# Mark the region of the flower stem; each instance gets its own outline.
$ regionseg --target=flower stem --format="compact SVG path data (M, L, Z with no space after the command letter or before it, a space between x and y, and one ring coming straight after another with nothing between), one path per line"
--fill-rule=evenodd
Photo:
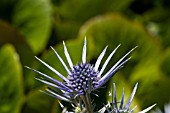
M90 96L91 95L86 93L83 97L82 95L81 97L85 105L85 107L88 113L93 113L93 108Z

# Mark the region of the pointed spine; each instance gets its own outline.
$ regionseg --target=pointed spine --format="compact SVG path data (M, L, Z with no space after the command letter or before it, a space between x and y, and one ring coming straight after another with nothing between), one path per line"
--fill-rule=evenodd
M63 40L64 52L64 53L69 64L71 69L74 70L72 61L69 54L66 46L64 41Z
M82 54L82 63L85 64L86 62L86 55L87 49L86 45L87 45L86 37L85 36L84 43Z

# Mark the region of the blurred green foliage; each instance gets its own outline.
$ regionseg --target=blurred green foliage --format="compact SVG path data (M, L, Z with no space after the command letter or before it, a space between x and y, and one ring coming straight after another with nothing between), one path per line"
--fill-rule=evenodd
M111 0L83 0L79 1L75 0L0 0L0 113L56 113L60 112L60 108L58 104L58 100L42 93L38 91L44 88L44 84L40 83L33 78L38 75L24 68L24 66L32 67L58 79L58 77L48 70L33 58L35 55L39 57L67 76L63 67L50 48L51 45L57 50L62 57L66 61L65 57L63 53L62 41L65 40L71 57L75 65L81 61L82 46L85 35L87 36L88 44L88 50L87 57L88 61L93 63L104 47L104 46L109 45L106 57L121 42L121 46L107 67L106 71L124 54L133 47L138 46L138 48L131 54L132 58L105 86L96 93L101 97L105 99L101 100L104 104L109 98L108 93L112 86L112 83L115 82L117 86L118 94L121 95L122 88L125 87L126 98L129 98L129 95L136 82L139 82L139 86L134 103L138 105L138 109L144 108L156 102L158 107L163 108L164 104L170 101L170 51L170 2L167 0ZM98 97L94 97L96 102L101 102ZM100 109L100 105L95 108Z

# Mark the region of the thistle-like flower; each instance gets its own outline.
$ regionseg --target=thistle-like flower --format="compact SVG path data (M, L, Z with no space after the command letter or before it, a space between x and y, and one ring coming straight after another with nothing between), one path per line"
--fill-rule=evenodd
M116 87L115 82L113 85L114 89L112 93L112 100L111 104L110 102L100 110L103 111L99 113L104 113L106 111L109 113L133 113L135 109L137 106L136 106L132 109L130 109L130 106L135 94L137 89L138 83L136 84L127 103L124 105L124 90L123 88L121 100L120 102L117 101L116 92ZM156 104L153 105L137 113L145 113L152 109Z
M54 88L48 87L45 92L46 93L57 98L61 100L62 100L74 103L78 96L82 99L87 109L92 109L92 108L89 95L93 91L99 88L109 80L125 63L131 59L126 57L136 48L134 48L127 53L114 65L111 68L107 73L103 74L104 70L109 62L113 55L119 47L121 45L119 45L113 50L104 63L101 69L99 69L99 66L103 57L104 57L106 50L108 46L107 45L99 56L94 66L86 61L86 46L87 42L85 37L84 44L82 54L82 62L77 65L73 65L72 61L69 54L66 46L64 42L63 43L64 49L64 53L68 62L69 66L69 68L57 52L53 47L51 47L54 52L64 67L68 74L67 77L66 77L49 65L40 59L36 57L35 58L48 68L62 79L64 82L59 81L37 70L27 67L27 68L32 70L42 75L41 78L35 78L38 80L48 85L53 87ZM59 90L55 90L56 87Z

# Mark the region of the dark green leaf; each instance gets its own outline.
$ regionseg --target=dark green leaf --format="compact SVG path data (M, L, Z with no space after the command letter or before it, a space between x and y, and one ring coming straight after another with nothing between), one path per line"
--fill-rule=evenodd
M1 36L0 43L1 47L4 44L9 43L13 44L13 45L16 49L16 50L18 53L20 57L21 63L24 65L30 65L32 64L33 54L33 53L30 47L27 42L26 42L24 37L13 27L8 23L6 21L0 20L0 38Z
M84 21L92 17L105 12L117 11L121 11L126 9L133 0L126 0L122 1L110 0L107 1L103 0L92 0L94 1L86 0L77 1L75 0L68 0L70 1L64 0L56 7L58 7L58 11L61 17L65 19L79 21L79 22ZM71 8L71 12L70 10Z
M149 11L144 13L143 17L144 17L143 19L147 25L149 30L152 32L150 33L152 33L158 37L159 37L160 40L164 48L165 46L165 48L168 47L170 44L170 39L169 41L170 31L170 9L169 7L167 8L163 6L158 6Z

